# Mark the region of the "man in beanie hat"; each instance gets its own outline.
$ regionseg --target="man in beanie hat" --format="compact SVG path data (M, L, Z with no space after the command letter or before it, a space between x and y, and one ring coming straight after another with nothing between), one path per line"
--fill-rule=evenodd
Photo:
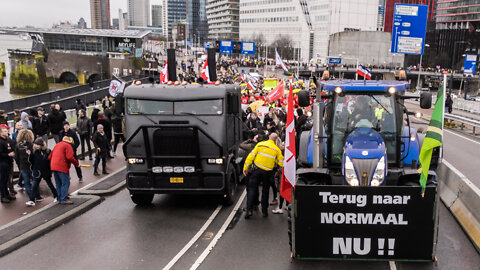
M92 139L92 141L96 150L96 155L94 165L94 174L95 176L99 176L98 171L97 171L100 160L101 158L102 160L102 173L104 174L108 174L106 170L106 161L110 148L110 142L109 142L105 132L104 133L104 129L103 125L99 124L97 126L97 131L93 134Z
M71 145L75 159L78 160L77 155L77 149L80 144L80 141L76 132L70 128L70 125L68 121L64 121L63 124L63 128L64 129L59 132L59 139L62 140L66 136L70 137L73 141ZM79 180L79 182L83 182L81 167L75 167L76 173Z
M44 179L52 193L54 197L57 201L58 195L54 185L53 185L51 180L52 176L49 157L51 150L46 147L46 144L43 139L39 137L34 142L33 151L29 158L31 165L32 170L33 182L32 192L34 196L36 201L40 201L44 199L40 195L39 189L39 185L42 178Z
M35 134L35 138L42 138L45 143L46 143L48 148L48 135L49 129L48 120L46 116L45 117L45 112L43 108L38 106L37 111L37 116L34 116L32 121L34 136Z
M79 167L79 164L77 160L74 156L73 150L71 145L75 141L70 137L64 136L62 141L56 144L49 156L51 167L55 180L56 184L56 188L58 195L58 202L61 204L73 204L73 201L67 200L69 185L70 187L70 179L69 172L71 164L74 164L75 167Z

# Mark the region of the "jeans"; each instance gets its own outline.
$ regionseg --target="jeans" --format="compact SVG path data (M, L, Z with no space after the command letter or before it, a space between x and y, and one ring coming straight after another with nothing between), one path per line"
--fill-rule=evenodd
M90 141L90 135L88 132L87 134L81 135L80 134L81 150L81 154L80 154L82 157L85 156L85 145L86 143L88 150L88 154L90 158L92 155L92 151Z
M94 171L97 172L98 166L101 158L102 162L102 168L103 172L106 172L106 167L107 157L104 155L97 155L95 156L94 167Z
M247 210L252 211L255 201L258 200L258 188L260 184L263 184L262 191L262 200L261 198L262 212L264 213L268 213L269 197L269 192L270 180L273 173L272 171L267 171L259 169L254 170L249 178L247 193Z
M24 186L30 201L35 201L35 197L32 191L31 178L32 180L32 171L28 170L20 170L19 177L19 179L23 180Z
M76 172L77 176L79 179L82 178L82 171L80 166L78 167L74 167ZM77 153L76 155L76 150L74 150L74 158L78 160Z
M51 174L49 175L45 175L40 172L41 171L35 170L33 172L33 183L32 192L35 198L40 198L39 185L43 177L53 195L54 199L58 197L58 195L54 185L52 183L51 178Z
M0 162L0 194L1 198L9 198L10 194L9 196L8 187L7 189L8 184L10 168L9 164L5 162Z
M70 178L69 174L57 171L53 171L53 173L55 180L58 197L58 202L63 202L67 200L66 198L68 195L68 191L70 184Z

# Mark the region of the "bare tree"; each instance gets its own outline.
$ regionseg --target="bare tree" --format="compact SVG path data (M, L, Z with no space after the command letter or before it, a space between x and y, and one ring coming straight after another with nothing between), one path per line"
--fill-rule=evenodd
M293 40L290 35L285 35L279 34L272 43L271 47L277 48L277 50L279 54L282 59L293 59L294 55ZM275 57L274 52L272 49L273 53L273 57Z
M263 33L255 33L251 36L250 40L254 42L255 42L256 52L258 57L264 57L265 53L265 50L266 40L263 34Z

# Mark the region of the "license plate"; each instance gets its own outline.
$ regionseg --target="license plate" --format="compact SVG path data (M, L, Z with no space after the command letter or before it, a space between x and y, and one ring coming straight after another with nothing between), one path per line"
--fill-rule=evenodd
M170 183L183 183L184 181L183 182L183 177L170 177Z

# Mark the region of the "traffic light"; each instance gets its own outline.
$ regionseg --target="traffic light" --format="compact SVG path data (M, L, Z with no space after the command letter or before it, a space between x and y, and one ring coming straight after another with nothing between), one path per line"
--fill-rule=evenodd
M241 52L241 42L239 42L235 41L234 43L233 41L233 53L236 53L240 54Z
M220 52L220 41L216 41L215 44L215 52Z

